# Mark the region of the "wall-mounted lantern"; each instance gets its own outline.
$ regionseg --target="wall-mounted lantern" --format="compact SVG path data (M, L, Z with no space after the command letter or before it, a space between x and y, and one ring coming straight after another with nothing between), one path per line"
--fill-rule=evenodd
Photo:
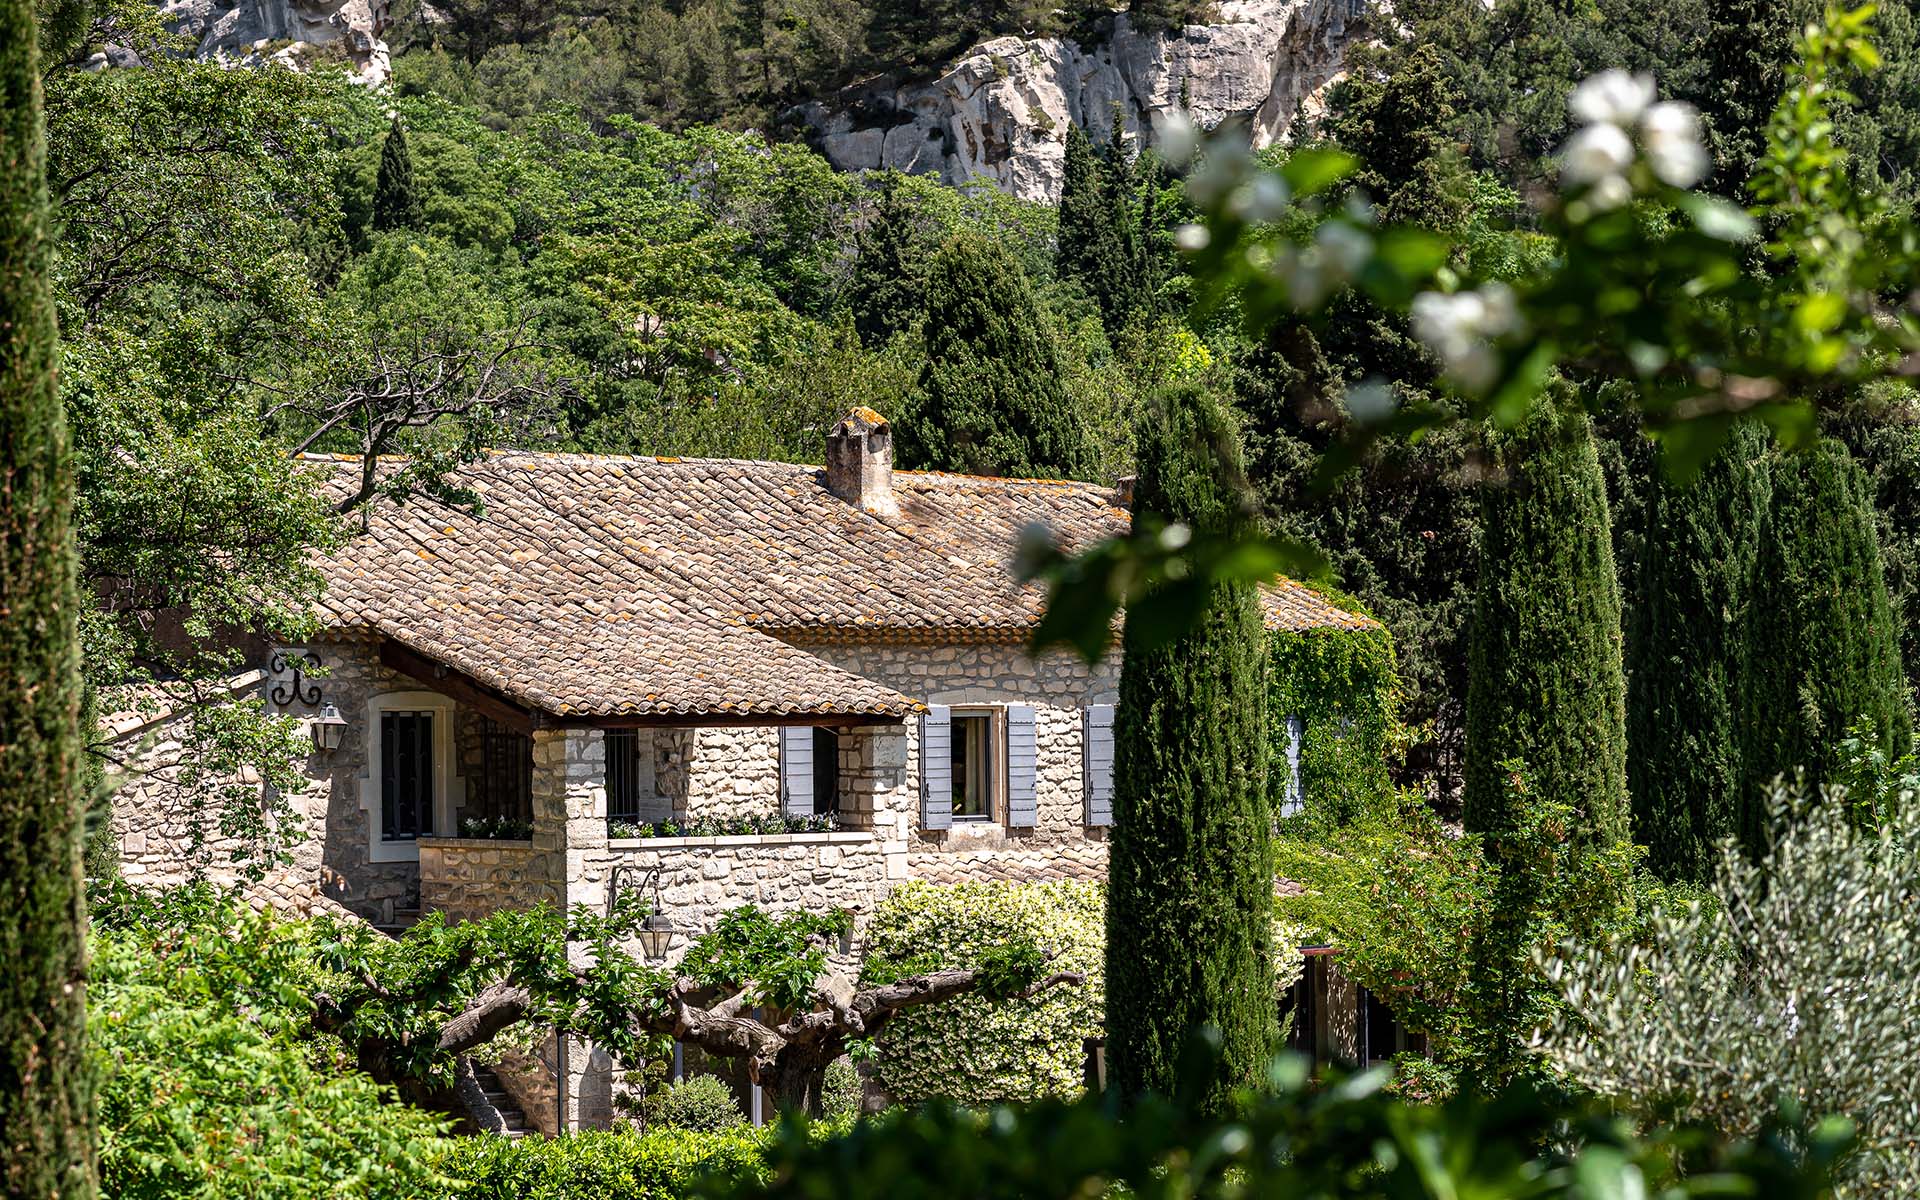
M331 753L338 750L343 743L347 723L336 706L328 702L310 724L310 731L316 749L323 753Z
M674 936L687 931L678 926L666 913L659 892L660 867L645 868L623 864L614 868L608 882L607 899L607 914L610 919L617 909L621 891L647 889L651 894L650 910L635 932L644 954L651 961L665 960Z

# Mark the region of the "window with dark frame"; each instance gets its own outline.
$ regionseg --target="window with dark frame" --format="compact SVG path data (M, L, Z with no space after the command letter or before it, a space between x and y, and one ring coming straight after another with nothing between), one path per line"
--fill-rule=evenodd
M992 712L954 710L951 715L952 816L953 820L991 820L993 813L993 801L997 788L998 755L995 751L995 720Z
M607 779L608 817L610 821L638 823L642 820L638 750L641 739L636 731L631 729L608 730L604 733Z
M382 838L389 841L412 840L433 834L434 783L434 711L389 710L381 713Z
M531 822L532 745L530 737L485 717L480 717L481 778L469 782L466 809L467 816L518 822Z
M839 738L833 729L816 726L813 731L813 812L817 815L839 813Z

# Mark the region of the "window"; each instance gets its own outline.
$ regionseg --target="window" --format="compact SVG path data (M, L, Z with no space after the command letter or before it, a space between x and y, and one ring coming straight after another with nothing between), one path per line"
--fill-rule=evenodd
M952 714L952 734L950 748L952 779L952 815L955 820L988 820L992 818L998 779L998 756L995 745L995 720L992 711L954 710Z
M812 733L813 751L812 773L813 783L813 812L817 815L839 813L838 779L839 739L833 729L815 726Z
M608 820L637 823L661 819L668 814L661 811L657 788L652 730L606 730L604 735L607 777Z
M382 839L389 841L409 841L434 832L435 768L434 710L388 710L381 713Z
M478 720L481 749L481 771L479 779L471 783L465 812L469 817L530 823L532 817L531 791L532 773L531 737L482 716Z

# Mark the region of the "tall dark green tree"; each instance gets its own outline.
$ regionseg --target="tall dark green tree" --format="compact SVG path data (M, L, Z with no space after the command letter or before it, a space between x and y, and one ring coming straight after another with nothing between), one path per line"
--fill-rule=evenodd
M384 143L373 199L372 224L376 231L419 228L424 222L423 205L416 185L414 169L401 119L395 114Z
M1113 1084L1123 1096L1174 1092L1182 1053L1196 1029L1209 1025L1220 1033L1222 1055L1200 1101L1217 1109L1231 1089L1256 1083L1277 1041L1277 1009L1273 992L1271 930L1273 878L1264 751L1266 728L1265 640L1259 599L1253 587L1216 587L1198 626L1170 644L1156 629L1150 607L1136 607L1127 617L1116 729L1115 817L1109 875L1108 928L1127 932L1108 940L1106 975L1109 1061ZM1135 520L1185 522L1200 536L1244 531L1256 506L1244 482L1237 436L1215 400L1203 390L1189 386L1148 405L1139 422Z
M1047 323L1020 264L1004 248L975 235L963 234L949 241L931 260L926 283L925 359L908 414L895 435L904 466L1002 476L1083 478L1094 466L1093 448L1080 416L1068 402L1060 380L1061 369Z
M1534 801L1567 805L1577 824L1572 836L1595 843L1615 842L1627 834L1624 701L1620 605L1605 484L1587 417L1545 404L1517 430L1497 440L1497 459L1504 478L1483 493L1481 558L1469 660L1464 819L1469 831L1498 836L1523 826L1526 816L1516 806ZM1515 793L1507 763L1523 764L1528 800Z
M1754 568L1741 725L1746 735L1739 798L1741 838L1752 853L1762 852L1769 832L1767 794L1774 777L1804 769L1810 786L1830 781L1841 754L1840 744L1854 729L1892 758L1908 751L1912 736L1910 701L1898 645L1898 629L1888 596L1866 476L1839 441L1824 439L1803 453L1780 456L1774 465L1772 495Z
M1106 228L1110 230L1095 290L1109 335L1116 333L1143 314L1147 307L1146 282L1147 266L1142 234L1139 201L1140 186L1135 157L1127 144L1123 111L1116 103L1106 152L1103 195Z
M870 348L878 348L897 333L910 327L922 307L920 289L911 266L912 214L900 190L898 172L888 172L882 177L872 219L860 235L854 273L849 292L849 307L862 342Z
M1710 69L1697 100L1707 120L1716 161L1716 187L1727 194L1738 194L1764 144L1765 125L1784 88L1785 68L1797 34L1807 20L1818 15L1819 5L1813 0L1724 0L1714 6L1702 55Z
M84 1199L95 1194L91 1074L85 1043L85 916L82 868L85 804L81 783L80 673L72 519L72 478L63 412L56 381L58 354L51 286L47 178L37 34L32 0L0 0L0 612L0 866L0 1094L0 1187L8 1196Z
M1101 163L1086 132L1076 123L1069 127L1066 143L1062 190L1058 209L1056 265L1059 277L1079 283L1097 298L1096 289L1111 236L1103 202L1104 181Z
M1750 590L1769 498L1768 441L1764 428L1749 423L1736 430L1726 448L1692 481L1674 481L1655 471L1644 512L1644 538L1629 636L1628 761L1634 840L1649 847L1648 865L1663 879L1705 884L1714 877L1717 841L1735 834L1742 776L1740 732Z

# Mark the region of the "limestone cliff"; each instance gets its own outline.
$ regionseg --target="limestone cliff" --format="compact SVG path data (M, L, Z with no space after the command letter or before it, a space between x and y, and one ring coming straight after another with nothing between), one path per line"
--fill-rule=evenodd
M389 73L389 49L379 35L386 29L389 0L161 0L161 14L171 29L197 39L196 54L203 58L251 62L271 59L297 66L316 60L344 61L360 83L384 83Z
M1129 132L1152 144L1156 131L1184 102L1196 121L1206 129L1233 118L1245 123L1256 149L1285 139L1298 112L1314 110L1327 87L1341 76L1345 46L1358 32L1367 7L1363 0L1224 0L1217 23L1151 33L1135 31L1121 13L1103 43L1086 46L1070 39L1003 37L979 44L932 81L907 84L887 76L846 90L830 102L807 104L793 113L825 155L841 169L895 168L906 172L936 174L956 185L979 175L1022 199L1057 200L1062 176L1067 124L1078 123L1100 138L1111 125L1113 106L1118 103Z

